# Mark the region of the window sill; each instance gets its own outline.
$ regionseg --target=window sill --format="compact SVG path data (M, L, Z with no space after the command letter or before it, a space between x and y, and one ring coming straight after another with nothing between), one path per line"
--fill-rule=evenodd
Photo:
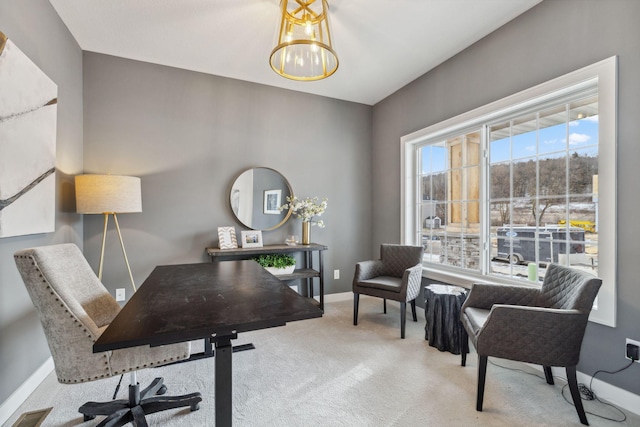
M499 284L508 285L528 287L540 287L541 283L530 282L497 277L489 277L471 273L465 273L431 267L423 266L422 275L425 278L449 284L470 288L472 284L477 283Z
M493 277L489 278L478 274L468 273L462 273L438 268L428 267L423 265L422 273L422 277L444 283L463 287L470 290L472 284L477 283L497 284L527 287L541 287L542 283L534 284L536 283L526 281L510 280L506 278ZM589 317L589 321L609 326L611 326L598 310L597 305L597 298Z

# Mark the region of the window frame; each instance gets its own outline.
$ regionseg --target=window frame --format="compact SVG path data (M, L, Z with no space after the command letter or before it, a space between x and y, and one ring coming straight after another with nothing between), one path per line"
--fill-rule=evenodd
M414 208L419 196L420 189L415 178L418 171L417 149L427 141L446 138L454 134L463 133L473 129L481 129L485 133L487 126L508 117L543 108L553 102L587 90L591 87L597 87L599 108L599 167L598 269L598 275L603 282L589 320L612 327L616 326L617 297L616 293L617 251L617 205L616 201L617 159L617 55L606 59L515 94L401 137L401 242L407 244L422 244L415 241L417 209ZM480 273L468 272L461 269L430 264L422 266L424 277L449 283L467 286L476 282L527 285L537 286L531 283L490 275L484 265ZM486 213L489 202L487 187L488 172L482 166L481 171L480 220L481 244L484 252L489 250L490 240L487 228ZM486 149L481 156L486 156Z

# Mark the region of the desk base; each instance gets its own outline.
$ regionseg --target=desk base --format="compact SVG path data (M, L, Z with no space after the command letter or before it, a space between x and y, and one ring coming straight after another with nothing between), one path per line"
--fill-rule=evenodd
M173 362L175 364L188 362L202 359L216 356L211 343L208 339L205 339L205 348L203 352L196 353L192 353L189 358ZM234 354L235 353L255 349L254 343L250 343L231 347Z
M231 343L231 339L237 339L238 335L236 331L230 331L232 332L219 334L209 338L209 343L215 344L215 423L216 427L231 427L232 423L232 355L235 349ZM254 348L252 344L235 347L244 350Z
M129 386L129 399L123 399L106 402L87 402L79 408L79 412L83 414L85 422L101 415L108 415L98 426L103 427L120 427L130 422L139 427L147 427L145 415L170 409L185 407L190 407L191 411L199 410L199 404L202 400L200 393L194 393L178 396L161 396L167 391L162 378L158 377L148 387L141 391L138 383Z

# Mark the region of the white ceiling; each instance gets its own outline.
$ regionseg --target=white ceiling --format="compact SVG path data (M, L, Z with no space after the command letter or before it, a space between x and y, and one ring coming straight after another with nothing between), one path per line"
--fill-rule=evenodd
M297 82L280 77L271 70L268 60L276 38L280 0L49 0L83 50L154 63L371 105L376 103L456 54L535 5L542 0L329 0L332 37L340 63L337 73L327 79L314 82Z

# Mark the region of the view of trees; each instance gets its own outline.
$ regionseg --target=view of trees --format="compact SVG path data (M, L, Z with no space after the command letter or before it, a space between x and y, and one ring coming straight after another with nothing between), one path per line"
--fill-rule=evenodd
M511 223L511 212L510 205L512 201L518 209L525 208L530 214L531 225L544 223L544 216L550 207L565 204L567 187L573 203L591 203L593 188L593 177L598 174L598 156L573 152L569 158L561 157L553 157L527 160L510 164L502 163L492 165L490 171L491 180L490 195L492 213L498 216L491 221L494 226ZM443 202L437 204L438 210L437 214L444 222L447 218L444 209L448 201L447 182L447 173L443 172L422 177L422 199ZM539 176L539 192L536 191L536 176ZM538 194L538 209L536 209L536 194ZM511 167L513 167L513 177L511 177ZM567 170L569 175L567 184Z
M567 161L569 166L568 189L572 202L588 202L592 200L593 186L593 176L598 174L598 158L595 156L581 155L575 151L569 158L551 158L541 159L536 163L533 159L512 164L514 177L510 180L510 164L497 164L491 166L491 186L490 193L492 208L499 213L499 224L491 224L496 225L506 224L511 222L509 205L512 197L516 205L528 205L530 210L532 225L536 223L543 224L545 214L551 206L564 204L566 200L567 182ZM538 178L539 188L536 192L536 175ZM511 195L510 181L514 187ZM536 210L536 193L538 197L538 205Z
M551 261L578 266L597 271L599 234L598 222L602 222L602 210L608 214L610 206L598 206L598 173L602 174L602 183L608 186L610 179L609 168L598 170L598 164L608 159L599 157L600 133L597 95L590 89L581 95L565 93L557 99L546 99L538 105L518 106L499 112L499 117L487 116L482 123L468 122L445 130L440 129L427 137L423 136L411 147L416 149L415 156L419 194L405 193L412 204L417 202L416 221L408 225L425 248L425 261L476 271L484 275L484 266L489 265L488 275L505 276L518 279L528 277L527 264L531 262L545 263Z

